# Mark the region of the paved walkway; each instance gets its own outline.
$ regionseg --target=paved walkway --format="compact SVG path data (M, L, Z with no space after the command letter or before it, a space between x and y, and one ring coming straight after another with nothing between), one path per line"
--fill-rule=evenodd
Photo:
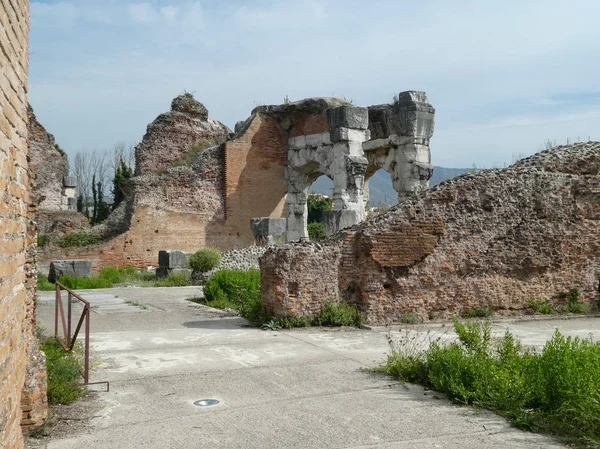
M198 288L118 289L81 293L93 303L92 326L92 343L95 359L102 362L92 373L92 381L111 381L110 393L98 393L99 411L95 411L89 426L79 434L52 441L45 446L50 449L86 448L265 448L550 448L561 446L545 437L516 430L494 414L454 405L438 395L415 386L404 387L386 377L363 372L359 368L374 366L385 359L388 349L385 329L363 330L325 330L313 329L279 332L270 332L247 327L244 320L184 300L202 294ZM530 321L494 324L494 330L500 334L508 326L528 344L541 345L557 327L566 333L587 336L591 331L600 339L600 318L589 319ZM40 325L53 330L52 294L42 293L38 309ZM221 402L213 407L196 407L193 402L201 399L215 399ZM444 327L418 327L419 332L443 333Z

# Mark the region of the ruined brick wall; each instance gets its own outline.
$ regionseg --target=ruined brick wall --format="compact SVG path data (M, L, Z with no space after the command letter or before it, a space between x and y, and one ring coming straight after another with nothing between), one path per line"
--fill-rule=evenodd
M248 127L234 140L203 150L191 161L189 166L167 167L134 177L130 185L131 195L109 219L106 224L93 230L108 237L107 242L83 248L61 249L52 244L40 249L45 267L51 259L91 259L94 272L105 266L129 266L146 267L157 263L159 251L166 249L192 252L206 246L216 247L225 250L250 246L255 242L250 226L250 219L259 216L282 218L288 214L284 199L288 187L283 174L287 157L287 139L277 123L270 117L256 114L249 121ZM165 136L154 136L143 143L150 146L150 141L157 141L166 146ZM157 156L152 149L150 156Z
M26 386L26 372L30 369L33 376L42 376L43 366L36 368L30 362L35 354L40 355L37 350L35 336L35 228L31 226L29 204L30 176L27 158L27 98L29 7L27 0L0 1L0 216L0 326L0 448L15 448L22 447L21 421L22 417L21 400L29 391ZM45 393L45 382L41 380L40 396ZM40 401L31 403L37 414L38 408Z
M227 233L244 241L244 246L251 245L255 240L250 228L250 219L256 217L282 218L287 216L287 207L285 200L287 185L284 174L284 169L287 162L287 136L274 119L266 115L257 114L252 119L246 130L234 140L226 143L225 154L225 187L226 223Z
M504 314L523 312L532 298L546 298L559 304L558 293L577 286L586 301L597 301L600 267L600 143L589 142L546 151L522 161L507 169L482 171L450 180L427 192L398 206L388 213L343 232L323 245L327 249L324 253L305 246L291 245L268 251L261 261L263 300L268 309L280 315L295 313L310 313L333 295L356 304L367 314L369 322L381 324L401 320L405 313L417 314L426 319L451 316L466 308L490 307ZM326 266L339 259L336 270Z

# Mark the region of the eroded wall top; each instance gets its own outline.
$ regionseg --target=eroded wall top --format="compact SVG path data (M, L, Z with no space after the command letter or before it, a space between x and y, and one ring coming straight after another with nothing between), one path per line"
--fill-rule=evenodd
M135 150L136 166L136 176L155 172L190 161L201 151L207 148L224 142L231 131L228 127L221 123L208 117L208 111L203 104L194 99L191 94L185 94L175 98L172 102L170 112L161 114L147 127L147 131L141 143L137 145Z

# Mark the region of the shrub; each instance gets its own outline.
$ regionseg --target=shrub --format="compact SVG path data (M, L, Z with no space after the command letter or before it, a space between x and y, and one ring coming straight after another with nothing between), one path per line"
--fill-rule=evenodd
M191 256L190 257L188 263L190 268L197 271L204 273L210 271L214 269L218 266L221 261L221 252L217 249L209 248L205 248L198 251Z
M491 409L512 419L516 426L530 430L546 432L594 447L600 443L600 343L595 343L590 339L566 338L557 331L540 353L525 350L508 330L499 342L495 343L491 336L489 323L461 323L455 320L454 325L459 340L446 346L440 345L438 341L430 342L429 348L414 354L395 349L386 362L376 370L391 375L402 381L415 381L447 394L450 398L465 404L474 404Z
M190 286L191 284L190 275L186 273L170 273L167 278L161 279L157 279L154 283L154 287L173 287Z
M467 308L462 310L460 314L462 318L486 318L492 316L494 312L492 308Z
M204 288L205 304L231 304L245 318L254 323L262 323L265 318L262 306L261 290L260 283L260 273L257 269L252 269L248 271L226 269L217 271L206 283Z
M325 303L319 313L313 318L313 324L320 326L330 326L334 327L349 326L359 327L363 322L363 317L360 311L355 306L344 303L334 303L330 301Z
M74 233L65 234L55 242L59 247L66 248L87 246L95 244L101 241L101 238L98 236L93 234L82 232L72 232Z
M40 232L37 236L37 245L41 247L42 246L44 246L47 242L48 244L48 239L46 235L41 233Z
M310 240L315 241L319 241L323 240L326 236L325 229L323 223L319 222L308 223L307 228Z
M580 296L578 288L573 288L568 291L560 293L559 297L567 300L568 301L563 310L568 313L583 314L588 313L592 310L588 304L581 303L579 302Z
M60 277L58 282L64 286L72 290L83 289L99 289L112 288L113 284L109 280L96 277L75 277L71 275L64 275Z
M51 404L69 404L75 401L84 393L84 389L78 382L80 375L81 365L72 352L66 352L59 343L53 337L44 341L41 346L42 351L46 354L47 378L48 382L47 389L48 399Z
M542 314L552 314L555 312L554 311L549 303L549 301L544 299L536 300L532 298L529 302L529 306L534 312Z
M54 291L56 287L53 283L49 282L47 276L41 275L38 274L37 279L37 289L40 291Z
M581 314L585 314L590 312L590 306L587 304L582 303L578 302L570 302L565 306L564 311L568 313Z

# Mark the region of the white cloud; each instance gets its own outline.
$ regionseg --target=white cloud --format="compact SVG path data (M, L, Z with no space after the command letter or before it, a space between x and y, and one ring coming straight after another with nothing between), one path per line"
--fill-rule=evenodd
M592 106L569 93L599 91L600 65L600 29L596 24L600 9L598 0L542 0L487 2L476 0L428 0L420 2L337 0L252 0L234 2L213 0L66 0L51 4L32 0L32 15L30 97L41 119L65 147L75 150L93 140L96 146L111 147L115 140L139 141L145 124L167 108L172 97L184 90L196 91L213 116L231 126L238 120L245 118L256 103L279 103L287 95L294 100L310 96L345 96L362 105L389 102L399 91L412 89L425 90L437 111L437 129L434 138L434 162L464 158L466 164L484 165L490 154L500 158L505 147L509 155L530 145L534 151L545 138L561 140L600 129L600 120ZM114 115L119 110L119 124L93 132L95 122ZM88 122L75 128L68 125L74 120Z

